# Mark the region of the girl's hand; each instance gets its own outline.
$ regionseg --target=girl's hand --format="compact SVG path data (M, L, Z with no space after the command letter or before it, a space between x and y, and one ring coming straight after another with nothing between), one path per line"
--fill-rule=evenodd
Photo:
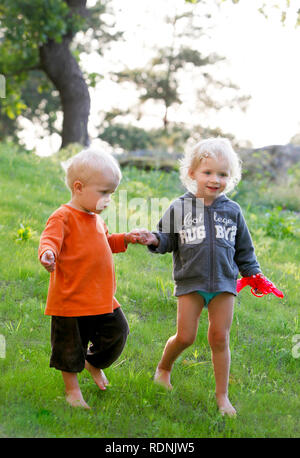
M158 240L155 236L155 235L150 232L146 229L135 229L125 235L125 239L126 243L138 243L144 245L152 245L158 246L159 241Z
M156 236L152 233L148 231L145 231L141 236L141 241L138 242L144 245L152 245L157 246L159 245L159 241Z
M52 272L55 270L55 266L56 262L54 253L50 250L46 250L42 255L40 259L40 261L43 266L48 272Z
M257 297L261 297L267 294L272 293L276 296L281 298L285 297L284 296L283 292L276 288L275 285L262 274L260 272L249 277L244 277L237 280L237 292L239 293L245 286L249 285L251 288L251 293Z

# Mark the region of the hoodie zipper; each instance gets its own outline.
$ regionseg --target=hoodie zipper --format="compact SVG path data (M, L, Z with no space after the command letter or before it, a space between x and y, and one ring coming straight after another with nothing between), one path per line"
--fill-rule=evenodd
M213 293L214 277L214 249L213 230L212 213L212 209L209 207L207 207L208 216L209 234L209 263L210 267L209 272L210 270L209 279L209 291Z

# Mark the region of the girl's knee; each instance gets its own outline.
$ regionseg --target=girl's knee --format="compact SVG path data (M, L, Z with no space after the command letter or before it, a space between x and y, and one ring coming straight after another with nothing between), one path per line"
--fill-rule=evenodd
M194 343L195 339L195 337L194 335L178 334L175 337L177 342L184 348L186 348L190 346Z
M210 346L213 351L222 351L228 347L229 345L229 332L224 330L216 330L210 329L208 333L208 339Z

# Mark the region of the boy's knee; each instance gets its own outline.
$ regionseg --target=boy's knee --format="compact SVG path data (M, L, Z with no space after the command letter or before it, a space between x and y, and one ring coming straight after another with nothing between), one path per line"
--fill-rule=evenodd
M114 331L117 336L118 334L126 339L129 333L129 327L128 322L124 314L121 309L122 308L119 308L115 310L114 315L115 313L114 327Z

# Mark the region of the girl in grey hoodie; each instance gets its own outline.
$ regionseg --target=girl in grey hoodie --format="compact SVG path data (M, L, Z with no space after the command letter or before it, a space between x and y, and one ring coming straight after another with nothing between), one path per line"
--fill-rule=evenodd
M240 161L227 138L212 138L200 142L182 159L180 169L181 179L188 191L173 202L159 222L157 231L146 234L148 248L153 252L162 254L168 252L173 252L173 275L175 286L174 294L178 297L177 322L177 333L168 340L155 373L155 381L171 390L170 376L173 364L182 351L192 344L196 338L199 320L203 307L208 307L209 326L208 331L208 341L211 348L216 386L216 402L221 413L233 416L236 412L228 397L228 385L230 365L229 333L232 322L238 272L245 277L257 274L261 275L261 270L256 258L250 234L239 205L228 198L224 193L232 190L241 179L241 166Z

